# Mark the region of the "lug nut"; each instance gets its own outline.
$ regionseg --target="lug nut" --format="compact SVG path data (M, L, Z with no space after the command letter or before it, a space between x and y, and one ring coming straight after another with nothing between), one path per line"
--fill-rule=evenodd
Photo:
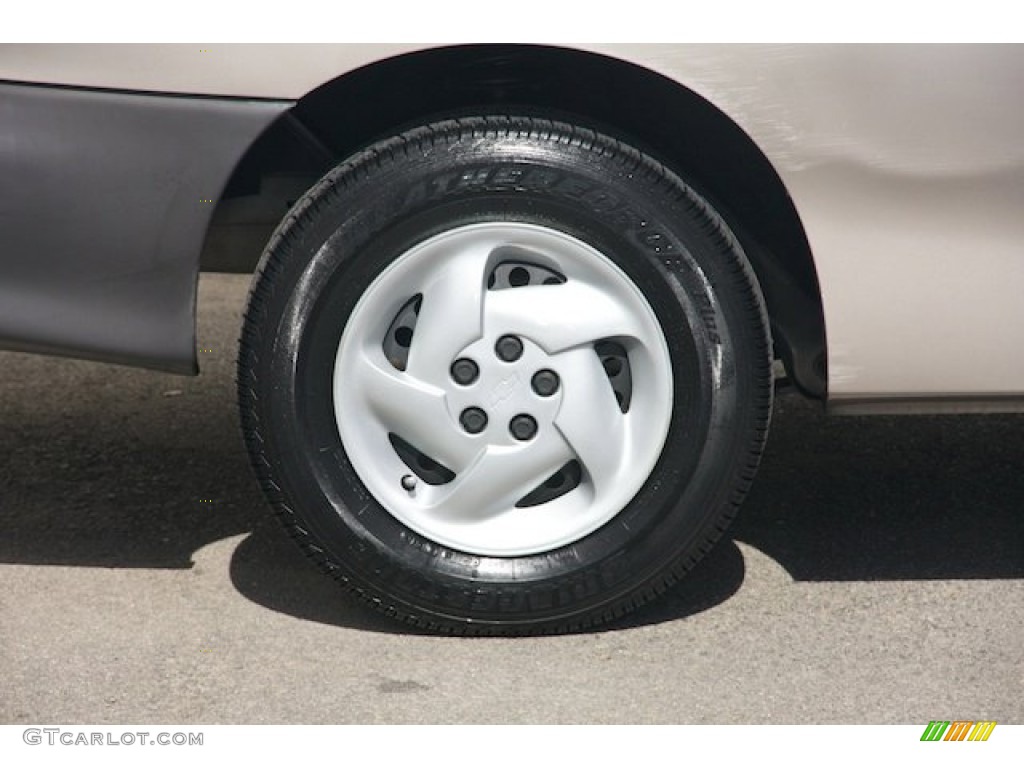
M466 386L473 383L477 378L479 374L479 369L476 363L472 360L468 358L460 358L453 363L450 370L452 377L459 385Z
M537 423L534 418L526 414L521 414L512 418L509 425L510 433L517 439L523 441L529 440L537 433Z
M506 335L499 338L495 346L495 350L498 357L505 362L512 362L520 358L523 352L523 345L520 339L512 335Z
M558 390L560 381L558 376L554 371L547 369L543 369L534 374L531 381L532 387L535 393L543 397L547 397L552 395Z
M486 427L488 420L487 414L482 409L475 407L469 407L462 411L460 418L460 422L465 431L471 434L478 434Z

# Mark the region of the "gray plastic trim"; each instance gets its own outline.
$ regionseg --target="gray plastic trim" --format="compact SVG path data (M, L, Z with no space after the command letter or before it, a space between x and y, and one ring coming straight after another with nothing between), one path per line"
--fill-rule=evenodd
M5 84L0 84L0 348L71 356L190 374L197 373L195 342L195 290L204 235L217 200L239 158L257 136L293 103L289 102L177 97Z

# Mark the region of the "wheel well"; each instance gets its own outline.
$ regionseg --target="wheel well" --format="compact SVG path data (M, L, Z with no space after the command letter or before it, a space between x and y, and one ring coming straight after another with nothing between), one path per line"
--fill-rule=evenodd
M742 243L764 291L779 356L792 379L805 394L821 398L825 395L825 336L820 294L813 259L799 217L778 174L749 136L714 105L678 83L642 67L600 55L562 48L525 45L470 45L426 50L376 62L331 81L306 95L250 148L230 179L208 235L203 257L203 268L252 269L270 231L299 193L338 161L383 136L432 119L500 110L538 113L584 123L638 146L677 172L721 212ZM240 207L240 200L258 198L268 178L278 178L276 202ZM249 239L225 237L246 231Z

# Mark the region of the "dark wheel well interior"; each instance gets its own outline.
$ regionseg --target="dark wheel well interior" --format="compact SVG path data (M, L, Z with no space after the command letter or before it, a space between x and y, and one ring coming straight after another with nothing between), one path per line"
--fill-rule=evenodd
M524 45L471 45L426 50L377 62L328 82L305 96L252 146L233 173L214 218L203 255L203 269L252 270L272 228L303 189L341 159L381 137L432 119L500 110L539 113L589 125L637 146L671 167L713 203L726 218L746 250L765 294L776 342L776 351L794 382L806 395L825 397L825 334L819 287L810 249L796 210L776 172L748 135L720 110L690 90L650 70L609 57L569 49Z

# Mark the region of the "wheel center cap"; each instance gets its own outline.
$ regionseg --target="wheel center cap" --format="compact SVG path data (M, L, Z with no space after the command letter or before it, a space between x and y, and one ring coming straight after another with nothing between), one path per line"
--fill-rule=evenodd
M453 421L464 425L463 414L470 409L478 409L486 414L486 425L478 431L462 430L468 438L489 444L523 446L543 431L551 429L561 401L561 389L542 394L530 383L540 371L549 376L555 375L553 360L541 347L526 337L505 332L488 334L463 349L456 359L471 360L478 368L480 374L467 384L461 384L453 378L446 389L448 407Z

